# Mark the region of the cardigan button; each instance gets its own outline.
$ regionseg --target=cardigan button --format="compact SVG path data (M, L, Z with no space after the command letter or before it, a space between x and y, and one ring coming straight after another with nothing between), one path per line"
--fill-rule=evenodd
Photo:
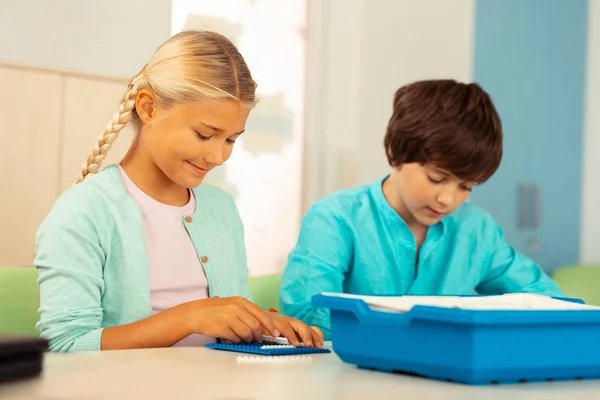
M202 256L201 260L203 263L207 263L209 260L210 259L206 256Z
M191 216L188 216L184 219L189 223L191 223L193 220Z

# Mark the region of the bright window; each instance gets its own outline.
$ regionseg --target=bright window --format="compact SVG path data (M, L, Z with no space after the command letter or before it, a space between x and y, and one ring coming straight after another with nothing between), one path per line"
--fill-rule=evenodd
M246 60L258 85L258 96L260 101L250 116L245 134L237 141L231 158L220 168L213 170L206 181L221 187L234 196L245 226L249 270L251 275L259 275L281 271L285 265L288 253L294 245L297 237L302 206L305 80L306 26L306 0L220 0L216 1L172 0L172 34L184 30L213 30L226 36L235 43Z

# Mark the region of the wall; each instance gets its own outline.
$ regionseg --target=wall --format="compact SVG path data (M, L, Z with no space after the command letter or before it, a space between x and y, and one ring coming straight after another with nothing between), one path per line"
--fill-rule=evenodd
M502 119L504 134L504 156L499 169L486 185L474 191L470 201L482 207L492 215L503 229L507 241L518 250L535 261L549 273L558 267L578 262L580 250L581 169L586 69L588 0L529 0L487 0L478 2L476 21L475 69L474 76L490 93Z
M0 99L0 120L2 124L0 154L0 181L5 189L0 197L0 266L28 266L33 262L35 232L57 197L74 182L80 167L91 150L96 139L115 111L126 87L127 80L65 71L0 64L0 85L3 95ZM105 160L105 164L116 162L124 155L133 136L130 128L125 128Z
M588 37L587 66L587 87L585 111L583 145L583 162L581 220L580 260L584 263L593 263L600 264L600 159L600 115L598 111L600 107L600 1L596 0L589 0L588 23L589 28Z
M475 0L424 0L417 2L409 0L312 0L310 10L307 124L307 178L305 208L318 199L338 189L371 181L388 171L381 145L394 89L412 80L436 76L452 77L461 80L472 80ZM85 2L74 0L3 0L0 15L0 61L127 77L137 72L162 40L169 36L170 4L169 0L155 0L150 8L144 0ZM63 121L78 149L68 153L61 159L60 176L48 178L43 167L52 161L38 149L58 148L53 130L31 118L25 110L42 102L47 105L44 115L36 116L38 120L60 119L60 97L56 103L45 102L67 85L67 79L59 77L41 82L39 76L24 74L25 84L44 88L45 97L2 100L22 105L13 111L0 113L0 121L15 124L17 119L29 129L48 132L44 140L29 142L26 137L11 138L11 148L2 152L2 170L21 168L40 182L51 182L52 187L63 188L72 180L80 163L116 106L121 93L121 83L113 82L101 102L105 108L90 123L90 132L78 134L78 128ZM592 112L600 107L600 3L596 0L590 0L586 108L584 141L581 219L581 261L600 262L600 207L600 180L597 175L600 170L600 114ZM0 78L3 89L15 79L5 73ZM5 144L12 129L3 129L0 138ZM104 86L101 76L95 76L91 85ZM11 190L17 192L22 182L13 180ZM69 84L72 90L84 90L82 85ZM6 195L0 209L7 210Z
M147 61L158 45L170 36L170 0L93 0L89 1L71 0L2 0L0 8L0 61L120 76L130 76L138 72Z
M35 231L57 196L72 183L82 163L114 112L126 87L127 78L140 70L161 42L170 36L170 0L119 0L89 1L67 0L3 0L0 13L0 85L3 95L0 101L1 142L6 145L0 147L0 179L5 189L0 199L0 257L0 265L30 265L33 259ZM130 132L125 132L107 158L107 163L118 159L124 152L129 142Z
M443 0L380 0L376 1L358 0L345 0L317 1L311 2L309 31L310 35L307 117L308 156L306 202L306 207L318 199L341 188L367 183L384 175L389 171L383 148L383 139L387 122L391 114L393 94L398 87L415 80L437 77L445 77L465 81L472 81L475 0L459 0L450 2Z

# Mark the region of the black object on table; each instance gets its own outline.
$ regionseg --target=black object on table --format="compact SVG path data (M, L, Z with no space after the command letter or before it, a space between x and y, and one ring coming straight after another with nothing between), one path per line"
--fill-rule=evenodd
M19 335L0 334L0 383L20 379L38 376L42 372L44 354L48 348L48 342L44 339L39 337Z

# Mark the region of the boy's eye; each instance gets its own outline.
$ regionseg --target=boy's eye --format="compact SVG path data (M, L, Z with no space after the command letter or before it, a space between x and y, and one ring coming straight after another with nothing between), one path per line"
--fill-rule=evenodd
M473 188L469 186L461 185L461 187L463 190L471 192L473 189Z
M428 179L433 183L438 184L443 182L445 180L443 179L435 179L434 177L428 176Z
M234 144L235 142L235 140L233 139L227 139L226 141L230 144Z

